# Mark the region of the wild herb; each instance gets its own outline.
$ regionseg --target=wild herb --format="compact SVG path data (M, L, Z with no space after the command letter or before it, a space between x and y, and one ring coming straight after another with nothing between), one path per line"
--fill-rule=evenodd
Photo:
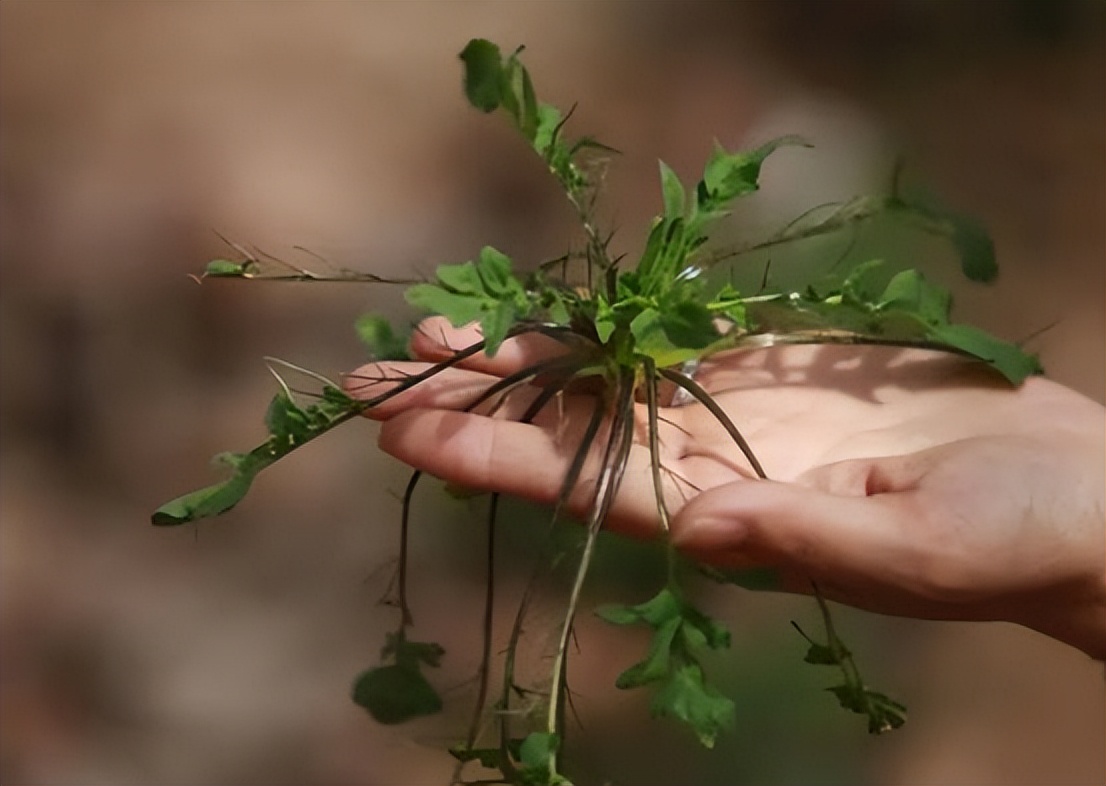
M405 299L419 311L447 318L455 327L478 322L484 338L420 373L397 379L386 393L359 401L316 374L322 391L305 406L272 366L281 386L266 415L269 438L251 452L222 454L218 460L232 471L230 479L171 501L153 513L153 524L176 525L223 513L241 501L258 472L316 437L480 352L492 357L507 339L536 332L560 341L564 354L510 374L484 391L467 409L496 404L524 386L538 394L520 418L528 423L581 379L597 389L591 414L562 483L555 520L582 486L590 500L578 550L549 549L544 556L558 566L571 563L569 588L543 690L527 689L517 677L519 641L536 588L552 568L537 568L507 638L497 692L493 684L493 602L498 494L489 499L483 653L471 726L451 752L459 762L453 781L462 782L469 763L498 772L480 783L568 784L564 759L570 642L597 543L623 478L640 425L649 451L657 521L666 532L670 520L659 436L661 386L667 383L713 416L747 460L750 476L767 476L738 426L694 378L695 364L713 355L785 344L882 344L957 352L988 364L1015 385L1041 369L1034 357L977 329L950 322L950 296L913 269L888 274L879 260L850 265L797 289L744 292L710 274L753 252L862 226L880 215L897 216L952 243L967 278L986 282L996 275L993 245L972 220L901 194L896 183L890 194L859 198L798 219L774 235L724 251L706 249L710 228L730 213L737 200L758 190L762 166L781 147L806 145L799 137L784 137L741 152L714 146L697 183L685 184L662 161L660 171L663 212L652 221L641 257L631 266L610 254L611 237L595 224L599 161L614 151L589 137L570 138L565 127L570 115L539 101L518 49L506 56L490 41L472 40L462 52L465 95L477 110L502 113L543 160L581 221L583 246L523 272L504 254L489 245L474 260L439 266L433 279L408 286ZM686 586L687 567L671 545L666 544L668 569L639 605L601 606L596 614L613 625L647 627L653 634L646 653L618 677L617 688L650 690L652 714L685 723L707 748L734 723L735 705L710 683L703 664L703 654L730 646L729 632L695 605ZM415 471L403 498L395 602L401 613L397 629L387 637L378 664L356 678L352 698L381 723L397 723L440 711L443 701L425 672L439 664L444 652L438 644L410 638L413 619L407 596L407 542L411 501L422 473ZM829 689L845 709L865 716L869 732L880 733L903 725L904 706L867 686L834 627L828 606L813 587L825 624L826 644L810 639L806 662L838 667L843 681ZM213 260L204 276L272 280L390 283L372 274L343 271L329 277L289 265L274 270L252 254L242 260ZM404 341L385 320L369 315L357 320L357 331L381 361L404 356ZM601 461L594 477L583 478L585 460L597 454ZM723 582L724 572L705 571Z

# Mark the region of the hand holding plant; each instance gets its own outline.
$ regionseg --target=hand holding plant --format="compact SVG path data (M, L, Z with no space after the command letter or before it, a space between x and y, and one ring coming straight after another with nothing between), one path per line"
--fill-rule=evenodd
M1013 388L979 365L943 353L883 347L802 346L722 355L701 367L696 379L728 413L748 424L744 431L773 481L751 481L740 454L700 404L661 408L661 431L673 541L683 552L719 569L773 568L778 590L809 594L815 584L826 597L875 612L931 619L1007 620L1044 632L1101 659L1106 657L1106 567L1100 546L1104 530L1102 406L1042 377ZM562 418L531 426L457 410L493 380L559 351L555 342L510 341L493 360L478 355L436 379L434 387L414 390L366 414L383 420L380 447L404 462L452 482L553 503L575 425L587 408L579 399L566 403ZM648 445L638 444L631 450L631 467L608 520L609 526L634 537L653 538L661 533L648 482ZM441 320L427 320L411 339L413 354L430 362L479 338L475 328L453 329ZM392 369L409 373L421 366L405 363ZM644 405L638 408L644 434Z
M686 578L695 569L723 582L746 583L732 568L769 567L784 590L815 594L825 625L824 643L807 637L806 662L836 667L841 681L827 689L878 734L905 723L905 707L867 685L833 625L826 597L890 613L970 619L1012 618L1100 653L1102 629L1089 621L1102 605L1101 562L1081 551L1101 528L1101 502L1086 501L1087 468L1102 457L1083 436L1101 411L1040 379L1017 387L1041 369L1033 355L975 328L951 322L951 297L919 273L876 260L832 264L797 287L777 288L765 269L759 289L740 291L725 273L750 253L860 229L883 216L948 240L969 280L988 282L997 272L991 240L972 220L903 193L897 172L889 192L810 210L771 235L728 250L708 249L709 230L759 187L760 170L777 150L807 145L788 136L739 152L713 146L698 181L686 184L661 162L661 209L634 264L626 264L594 215L603 158L615 152L590 137L569 138L566 113L539 101L519 50L505 56L491 41L473 40L462 50L465 94L473 107L502 115L539 157L578 217L582 237L561 256L524 268L490 245L466 262L440 265L428 281L394 281L346 270L327 276L278 260L214 260L205 276L256 280L404 284L407 303L432 316L406 341L383 320L366 314L356 325L376 362L347 376L343 385L279 360L270 365L281 387L265 417L269 438L250 452L221 454L229 479L171 501L154 512L153 524L176 525L224 513L243 500L258 472L329 430L364 414L383 420L380 447L416 468L402 500L397 579L389 599L399 610L398 628L387 635L378 662L355 679L352 698L381 723L398 723L442 710L442 700L427 674L446 654L437 643L413 638L416 627L407 592L410 507L423 472L487 493L487 585L477 694L468 731L451 751L458 761L455 782L476 763L497 773L494 783L564 785L570 645L601 529L660 540L666 568L635 605L602 606L595 613L612 624L646 626L653 632L648 651L617 678L618 688L648 688L652 714L680 721L708 748L733 724L735 708L707 679L703 655L729 646L729 632L694 605ZM573 547L547 538L509 632L495 630L496 522L502 492L542 501L585 522ZM519 648L532 598L556 574L568 584L554 642L536 684L520 678ZM319 382L316 392L297 390L284 379L288 369ZM1070 604L1062 622L1047 612L1053 602ZM713 567L692 566L686 553Z

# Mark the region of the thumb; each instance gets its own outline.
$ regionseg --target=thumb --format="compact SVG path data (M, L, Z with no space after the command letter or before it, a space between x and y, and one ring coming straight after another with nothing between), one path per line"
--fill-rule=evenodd
M721 567L775 567L783 574L825 579L831 583L867 584L900 564L908 547L904 534L908 529L912 495L893 492L906 490L891 483L874 489L869 480L878 475L886 477L887 462L895 459L842 462L806 475L801 484L761 480L733 482L701 493L685 506L672 522L673 543L696 559ZM852 478L851 482L840 484L840 477Z

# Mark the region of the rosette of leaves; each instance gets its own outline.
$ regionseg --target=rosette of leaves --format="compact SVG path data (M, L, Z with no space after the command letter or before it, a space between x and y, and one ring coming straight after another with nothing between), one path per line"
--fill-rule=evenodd
M510 374L484 391L468 408L499 402L524 385L539 390L521 420L533 419L575 381L585 378L600 389L562 484L554 519L580 483L586 456L602 457L597 476L589 482L590 505L574 560L540 713L517 711L524 692L515 678L516 656L536 579L525 592L507 641L497 697L492 698L494 572L498 494L489 496L484 644L472 722L462 742L450 749L458 761L457 782L469 763L497 771L495 783L566 784L563 765L569 644L597 541L622 480L638 426L635 405L643 402L657 517L668 528L658 437L660 386L668 383L714 416L759 478L766 474L738 426L694 379L693 364L715 353L794 343L886 344L940 349L976 358L1016 384L1041 369L1034 357L975 328L950 322L950 296L912 269L887 274L878 260L859 264L796 289L747 293L712 281L711 270L750 252L858 227L881 215L901 216L923 231L949 238L967 278L988 282L996 273L993 245L969 218L897 194L859 198L824 211L820 218L802 217L775 234L724 252L706 250L709 229L757 189L763 165L781 147L806 145L799 137L784 137L741 152L713 146L698 182L686 184L663 162L659 165L663 211L652 223L637 264L626 264L609 252L611 237L600 230L593 218L600 160L613 151L589 137L569 138L566 113L539 101L518 49L507 56L490 41L472 40L462 52L465 94L474 108L503 115L544 163L580 219L583 241L562 257L522 271L504 254L489 245L473 260L438 267L433 278L408 286L405 299L421 312L443 316L456 326L478 322L484 339L421 372L395 381L388 392L366 401L356 401L326 379L311 404L284 383L267 414L268 439L249 453L223 454L231 478L169 502L152 515L154 525L180 524L226 512L241 500L258 472L321 434L478 353L494 355L505 340L534 331L561 341L565 354ZM643 625L653 632L646 654L618 677L617 688L650 690L652 714L684 723L708 747L734 722L734 704L709 683L702 655L729 646L729 632L694 605L684 585L685 568L668 545L668 569L648 599L635 606L603 606L598 614L613 625ZM425 672L445 654L439 645L408 637L414 619L407 598L407 539L411 501L421 475L416 470L404 494L395 598L402 619L382 650L380 663L356 678L352 698L381 723L396 723L440 711L443 702ZM874 734L899 727L906 719L903 706L866 685L815 587L826 628L826 644L809 639L807 662L837 667L842 681L829 689L845 709L861 714ZM215 260L204 275L268 280L390 282L368 273L319 274L281 262L274 272L248 252L243 260ZM356 326L379 360L403 356L403 341L385 320L365 315Z

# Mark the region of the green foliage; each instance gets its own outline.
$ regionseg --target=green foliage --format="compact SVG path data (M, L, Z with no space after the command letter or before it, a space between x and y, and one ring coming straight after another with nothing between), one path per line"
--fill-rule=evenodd
M395 360L406 360L410 358L407 346L407 336L396 333L389 321L382 317L372 314L364 314L355 321L355 330L359 338L368 350L372 359L380 361Z
M489 246L482 250L477 260L459 264L439 266L436 271L437 283L418 284L407 289L405 295L407 302L420 309L446 317L455 327L474 322L479 322L485 341L484 353L492 357L514 324L529 315L533 309L533 302L523 283L512 274L512 262L507 256Z
M659 433L658 384L671 382L720 423L759 478L767 477L752 448L719 404L680 367L722 351L791 343L885 344L943 350L978 359L1015 384L1042 370L1035 357L974 327L951 322L951 296L915 271L898 269L892 258L845 265L832 276L795 289L743 292L730 283L719 284L710 272L754 252L844 231L856 231L880 217L906 221L926 233L945 238L957 253L962 273L973 281L991 281L997 273L993 243L978 223L927 198L901 194L897 172L891 194L860 197L801 216L774 234L725 251L706 249L711 227L759 189L762 169L779 148L810 146L796 136L779 137L747 151L712 146L698 181L686 186L668 165L659 163L661 213L651 223L637 264L625 266L607 250L612 238L594 224L598 156L614 151L589 137L568 138L565 129L571 114L539 101L519 48L505 57L496 44L476 38L462 50L464 95L480 112L500 112L546 165L580 218L583 245L521 274L505 254L487 245L474 260L438 266L432 281L397 281L345 270L327 277L267 256L265 266L239 245L244 261L218 259L208 264L204 277L307 282L330 281L406 284L407 304L459 326L478 322L484 339L421 372L392 379L388 392L357 402L320 377L293 366L324 384L313 405L299 406L285 382L266 414L267 441L248 453L223 453L218 460L233 472L228 480L170 501L152 515L154 525L180 524L223 513L239 503L260 471L328 430L476 354L494 355L509 337L536 332L563 342L566 355L521 370L489 386L470 408L489 402L494 408L522 384L537 392L519 420L529 423L573 384L598 390L591 416L565 474L554 517L574 498L590 457L598 457L597 472L586 475L591 500L584 546L570 555L549 546L549 562L577 561L545 687L529 690L518 683L515 666L533 592L548 568L537 568L522 598L504 655L502 686L490 712L497 740L485 744L493 646L496 495L491 496L488 520L488 584L478 694L468 738L450 749L460 769L470 762L499 771L503 783L560 786L570 783L562 773L569 646L581 592L597 543L639 434L635 402L646 401L646 431L658 519L667 529ZM672 545L665 543L670 569L665 589L639 606L603 606L596 613L616 626L646 625L653 633L646 655L623 671L615 683L620 689L649 688L651 713L686 724L708 748L735 722L735 704L708 682L701 659L729 646L729 631L690 604L681 588ZM413 621L406 594L407 536L411 499L421 473L415 472L403 497L396 604L402 616L397 630L388 636L378 664L358 675L352 698L381 723L394 724L441 711L443 702L423 671L438 666L444 650L437 644L407 639ZM825 600L817 596L828 636L825 644L809 640L805 661L838 669L842 681L828 689L846 710L864 715L873 734L900 727L906 719L903 705L864 684L851 654L836 634ZM407 340L380 317L365 314L356 322L356 331L374 360L405 359ZM759 590L777 586L772 571L703 571L717 580ZM536 731L532 720L542 713L546 720Z
M230 510L245 496L258 473L287 454L360 412L363 407L339 389L329 385L324 387L320 401L305 408L299 407L285 390L277 394L269 405L264 421L270 434L265 442L247 453L223 453L216 457L216 461L232 470L233 474L228 480L181 496L159 507L153 514L151 520L154 525L177 525L220 514Z
M729 648L730 634L724 627L695 608L672 587L666 587L650 600L635 606L616 605L600 607L595 613L607 622L624 626L642 624L652 628L654 632L646 657L622 672L616 681L616 687L624 689L655 685L650 709L653 715L673 718L690 726L703 746L713 747L719 733L734 726L735 704L706 682L699 658L704 651Z
M385 724L398 724L415 718L440 712L442 708L442 699L422 673L422 666L439 667L445 649L435 643L408 641L402 629L398 633L389 635L381 655L384 664L365 671L355 681L352 692L353 701L363 707L379 722Z
M836 698L843 708L866 717L868 731L872 734L881 734L901 727L906 721L906 707L881 692L870 689L865 683L856 665L853 655L838 637L826 602L816 590L816 597L827 635L827 644L819 643L810 638L795 622L791 623L810 645L803 660L813 665L837 666L843 679L841 683L827 688Z

